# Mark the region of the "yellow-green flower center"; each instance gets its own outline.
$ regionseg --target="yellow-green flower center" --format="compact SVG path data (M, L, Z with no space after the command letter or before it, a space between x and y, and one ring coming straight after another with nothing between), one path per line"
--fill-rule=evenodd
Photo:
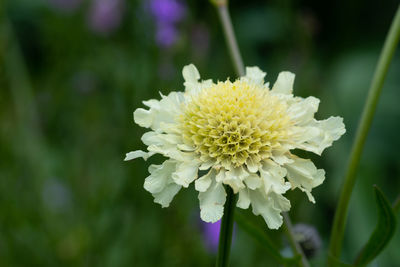
M265 88L238 80L234 82L219 82L213 86L203 90L189 102L185 106L183 115L181 117L181 126L184 140L186 144L193 146L203 161L214 160L224 166L240 166L244 164L253 164L270 157L272 149L280 147L280 142L287 140L288 134L287 129L292 124L286 111L287 107L285 103L272 94Z

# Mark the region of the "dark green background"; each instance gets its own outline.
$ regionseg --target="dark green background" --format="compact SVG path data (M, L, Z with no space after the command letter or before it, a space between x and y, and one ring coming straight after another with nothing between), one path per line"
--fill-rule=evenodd
M144 147L139 138L146 131L133 123L132 112L142 106L141 101L159 97L158 92L168 93L173 90L183 90L181 70L184 65L194 62L203 77L223 80L234 75L215 10L206 0L187 1L187 15L179 25L180 39L171 49L162 49L154 43L155 26L152 18L143 11L143 1L126 1L121 25L114 33L104 36L91 32L87 25L88 0L74 12L63 12L50 7L45 0L6 0L1 2L0 61L0 266L212 266L215 256L205 248L199 226L199 211L197 195L193 188L180 191L168 209L162 209L143 188L148 164L162 161L160 156L145 162L140 159L133 162L122 161L126 152ZM338 194L355 129L381 47L398 3L394 1L231 1L231 13L240 48L246 65L257 65L268 73L267 80L273 82L281 70L296 72L295 94L305 97L313 95L321 99L320 109L316 117L320 120L332 115L343 116L348 132L320 157L310 154L302 154L327 171L326 182L313 191L317 204L309 203L304 193L295 191L288 194L292 204L292 221L313 224L319 231L323 240L323 249L313 261L315 266L322 266ZM370 234L376 222L376 213L372 185L377 184L392 202L400 191L400 104L400 55L397 51L391 66L362 158L355 190L352 198L342 258L350 263ZM278 266L263 248L237 227L231 260L232 266ZM400 235L398 230L391 243L371 266L400 266ZM249 213L248 217L271 234L284 251L286 246L280 231L269 231L262 219ZM193 39L193 31L200 27L209 34L209 46L202 50ZM160 76L160 68L167 69L166 74Z

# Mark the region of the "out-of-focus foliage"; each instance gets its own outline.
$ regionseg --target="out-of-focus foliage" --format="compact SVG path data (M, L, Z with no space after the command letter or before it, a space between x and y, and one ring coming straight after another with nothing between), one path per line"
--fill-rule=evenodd
M144 147L139 139L144 131L133 123L132 111L142 106L141 101L182 88L181 68L193 62L205 77L220 79L234 76L216 13L207 1L171 1L180 6L166 13L158 9L163 1L51 0L4 0L0 13L0 266L213 266L215 255L205 244L199 219L198 200L193 189L180 192L167 210L153 203L151 195L142 188L149 163L138 160L126 163L123 159L126 152ZM324 249L311 262L316 266L322 266L339 189L357 123L379 53L398 1L276 1L231 1L231 13L238 40L246 65L257 65L268 72L267 79L273 82L281 70L289 70L296 73L295 89L300 96L314 95L321 99L319 119L335 114L344 118L348 132L334 147L328 149L321 158L305 154L327 171L327 181L315 190L316 205L311 204L301 193L292 192L288 194L293 204L291 215L295 223L300 222L314 225L320 231ZM368 239L377 219L371 185L376 183L392 201L400 190L400 160L398 156L400 123L399 86L400 55L397 51L387 78L374 122L365 148L351 205L342 259L349 263ZM233 245L232 266L277 266L260 245L237 227ZM400 262L400 235L398 230L390 244L374 262L375 266L397 266ZM270 236L287 252L280 231L270 231ZM246 217L267 230L261 220L248 213ZM159 163L161 158L153 158L150 163Z
M396 227L396 219L392 205L386 198L378 187L374 186L374 192L378 209L378 221L376 227L374 231L371 235L368 241L362 249L358 255L355 262L359 266L364 266L371 262L385 247L390 241L394 234Z

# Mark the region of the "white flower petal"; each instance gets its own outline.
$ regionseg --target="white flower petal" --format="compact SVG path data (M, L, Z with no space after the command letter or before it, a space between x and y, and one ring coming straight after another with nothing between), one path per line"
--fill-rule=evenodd
M223 182L225 178L225 171L226 173L225 169L220 169L217 173L216 178L216 182L219 183Z
M246 209L249 208L250 203L249 190L245 188L239 191L239 198L237 202L236 206L242 209Z
M168 123L166 124L175 123L176 116L180 114L181 110L181 103L185 101L183 93L179 92L172 92L167 96L162 95L162 99L160 101L154 100L146 101L143 103L151 108L147 110L140 108L136 109L134 113L134 121L139 125L146 128L156 129L160 128L161 123Z
M215 178L215 170L213 169L211 169L208 173L203 176L199 178L195 181L195 189L200 192L205 192L210 186L213 178L214 180Z
M291 204L289 200L283 196L283 195L272 192L271 193L267 195L272 199L274 203L274 207L284 212L287 211L289 211L291 207Z
M173 198L177 193L182 186L175 184L170 175L175 171L176 167L176 162L172 160L165 160L162 165L150 165L149 169L150 175L145 179L144 188L152 194L154 198L154 202L161 204L162 207L168 207Z
M308 197L311 202L316 203L311 193L312 189L313 188L319 185L324 181L325 177L325 171L321 169L317 169L311 160L294 157L294 162L287 164L284 166L287 170L287 177L291 184L293 188L299 188L306 193Z
M245 178L244 181L246 185L249 189L254 190L258 188L262 185L262 181L261 177L257 174L251 174Z
M303 133L297 145L298 148L313 152L319 155L324 151L324 149L332 145L333 141L337 140L346 132L345 127L343 122L343 118L339 117L331 117L327 119L320 121L315 120L311 121L308 125L303 128Z
M233 189L234 193L237 193L240 189L245 188L243 181L250 174L242 167L235 167L237 168L233 168L230 170L225 172L225 179L224 177L223 183L228 185Z
M246 164L247 168L250 172L255 173L257 172L260 166L260 163L259 162L255 162L252 158L253 157L248 157L246 161Z
M177 146L179 150L184 151L192 152L195 151L195 147L194 146L190 146L186 144L182 144L178 143Z
M184 84L185 88L186 86L186 91L189 91L193 89L193 85L197 87L198 81L200 79L200 75L196 67L192 64L189 65L185 66L182 71L182 74L185 81Z
M215 163L215 160L214 160L210 158L211 159L209 159L201 164L199 168L199 170L207 170L212 167Z
M176 182L174 183L181 185L186 188L188 187L190 183L194 181L197 178L198 174L198 168L200 164L198 161L187 161L183 162L179 162L177 165L176 172L175 171L172 175L172 179Z
M169 183L162 191L153 194L154 198L154 202L160 204L163 208L168 207L170 203L174 197L179 191L181 188L181 186L174 183Z
M254 66L255 67L246 67L246 73L245 77L248 82L251 82L262 86L264 83L264 78L266 75L266 73L260 70L258 67Z
M144 187L148 192L153 193L157 193L162 191L169 182L171 179L172 181L171 176L174 171L175 171L176 167L176 162L171 160L165 160L162 165L150 165L149 169L150 175L146 178L144 183Z
M213 223L217 221L221 218L223 214L223 210L226 199L226 193L224 188L222 184L212 181L212 183L208 190L204 192L200 192L198 198L199 196L200 208L200 216L203 221L207 222L211 222Z
M196 67L192 64L191 64L184 67L182 72L185 82L184 81L185 90L189 95L194 96L198 94L203 88L211 87L213 83L212 80L206 80L199 82L200 76L200 75Z
M294 81L295 77L295 73L294 75L293 73L286 71L279 73L277 80L273 86L271 92L278 94L292 94Z
M160 101L155 99L149 99L151 100L143 101L144 102L142 103L150 108L160 109L159 108Z
M281 226L283 221L280 213L284 211L288 211L290 208L290 201L281 195L271 192L267 195L259 190L254 191L250 191L250 196L253 213L256 215L261 215L264 219L270 229L277 229Z
M290 152L289 154L287 150L279 150L277 149L273 151L272 154L271 159L272 157L273 161L280 165L284 165L284 164L293 162L293 161L290 157Z
M181 136L174 134L166 134L151 132L147 132L150 133L155 133L153 134L147 134L149 135L144 134L142 137L142 141L147 145L172 145L177 148L178 144L182 142L182 140Z
M125 157L124 161L127 161L135 159L141 157L145 160L146 160L150 157L156 153L151 152L147 152L139 150L135 150L137 151L133 151L126 153L126 157Z
M294 97L295 101L289 106L288 111L290 114L292 121L296 123L296 125L303 125L308 123L313 120L315 112L316 113L317 112L320 100L317 98L311 96L304 99L299 97L295 98Z
M195 158L195 153L193 152L180 150L182 139L180 135L174 134L165 134L157 132L148 132L142 136L142 140L148 147L148 151L155 153L159 153L167 157L174 159L178 161L187 161L191 160Z
M134 111L134 119L135 123L136 123L142 127L149 128L152 124L153 123L155 114L152 111L143 109L144 108L139 108Z
M287 173L286 169L282 167L270 160L268 160L264 162L262 168L260 168L260 174L263 180L264 184L264 189L267 194L271 191L273 191L278 194L282 194L289 190L291 186L289 182L285 182L284 176L285 177Z

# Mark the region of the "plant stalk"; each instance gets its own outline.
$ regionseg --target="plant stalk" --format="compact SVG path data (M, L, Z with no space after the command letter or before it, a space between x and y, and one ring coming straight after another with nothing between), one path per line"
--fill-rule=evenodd
M293 230L292 224L289 216L287 212L283 212L284 228L285 233L289 241L289 243L294 253L300 255L301 259L300 263L298 264L302 267L309 267L310 265L301 247L296 240Z
M384 82L393 56L399 41L400 33L400 7L399 5L386 39L373 77L366 102L363 111L351 152L346 174L335 215L334 220L329 249L330 256L336 258L340 257L341 250L348 210L349 203L356 179L356 173L360 160L362 152L373 118Z
M218 13L223 29L227 45L229 50L233 65L234 65L237 76L244 76L245 70L243 62L240 51L238 47L231 20L228 8L227 0L223 0L221 1L213 1L217 9Z
M227 195L227 199L224 208L224 214L222 218L220 230L219 243L218 253L217 256L216 267L224 267L228 266L229 262L229 258L231 245L233 228L234 218L234 213L236 202L236 196L230 186L226 186Z

